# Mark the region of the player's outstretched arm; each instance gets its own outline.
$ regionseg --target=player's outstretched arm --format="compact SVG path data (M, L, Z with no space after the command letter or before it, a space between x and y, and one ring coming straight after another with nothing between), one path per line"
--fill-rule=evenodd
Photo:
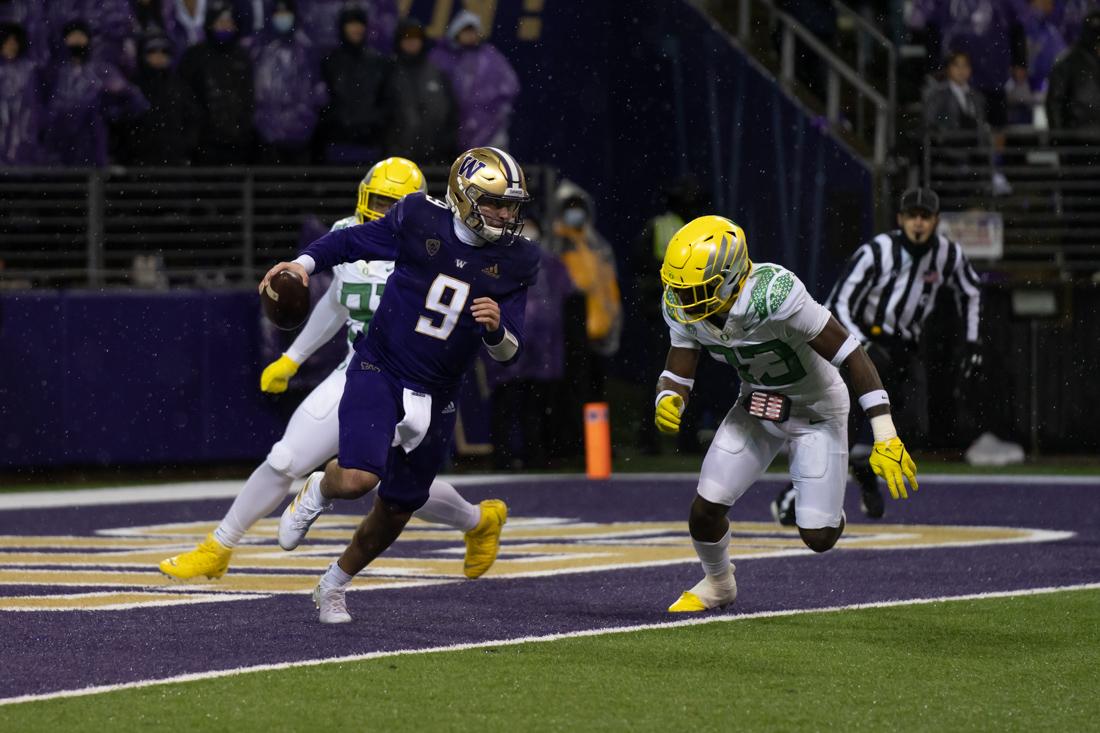
M831 317L825 327L809 344L817 353L837 366L855 394L860 395L859 402L870 421L875 443L869 462L873 471L885 480L894 499L908 499L906 480L915 492L918 488L915 463L898 436L891 416L889 398L873 363L856 339L848 333L836 319Z
M658 378L655 405L655 424L662 433L675 434L679 432L682 415L685 409L692 388L700 354L698 349L675 347L669 349L665 369Z

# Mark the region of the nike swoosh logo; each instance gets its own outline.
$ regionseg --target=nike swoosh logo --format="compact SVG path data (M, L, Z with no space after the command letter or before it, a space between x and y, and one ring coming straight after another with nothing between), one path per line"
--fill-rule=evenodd
M808 424L813 425L818 424L824 422L828 420L828 418L824 418L820 419L810 419Z

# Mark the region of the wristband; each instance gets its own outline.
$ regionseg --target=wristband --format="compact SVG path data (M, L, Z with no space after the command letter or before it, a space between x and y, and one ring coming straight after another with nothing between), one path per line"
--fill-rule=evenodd
M693 387L695 380L680 376L668 370L663 370L658 379L663 378L685 387L691 390Z
M847 358L856 350L861 347L859 341L853 336L849 334L845 341L841 345L831 361L834 366L840 367Z
M655 402L655 408L665 396L673 396L681 398L681 404L678 410L678 414L683 415L684 405L682 401L682 395L672 390L662 390L656 395Z
M879 389L864 394L859 397L859 403L861 407L865 412L873 407L881 405L890 405L888 394L885 390Z
M870 423L875 443L887 441L898 437L890 414L880 415L870 418Z
M497 361L502 362L508 361L518 353L519 349L519 343L517 338L502 325L498 330L503 334L499 341L494 344L489 344L483 340L486 349L492 358Z

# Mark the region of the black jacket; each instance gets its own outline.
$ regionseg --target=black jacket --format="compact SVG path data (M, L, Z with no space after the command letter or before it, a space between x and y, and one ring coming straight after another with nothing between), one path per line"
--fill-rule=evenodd
M386 137L386 145L388 153L409 158L421 165L449 165L457 154L456 139L458 122L456 105L448 78L436 67L427 60L426 53L413 57L399 57L389 80L387 97L390 101L390 117Z
M321 121L322 136L326 141L373 145L380 144L388 119L387 82L392 69L392 61L367 48L355 48L345 44L337 48L322 63L322 73L329 90L329 104L323 111Z
M1051 130L1091 128L1100 128L1100 58L1095 51L1079 43L1061 57L1055 64L1049 76L1046 106L1049 126Z
M180 77L191 88L201 113L199 136L199 146L235 146L245 153L251 144L254 106L254 91L252 63L247 52L236 44L221 45L205 42L186 49L179 66Z
M966 95L970 106L969 110L964 109L949 82L944 81L932 88L925 99L924 112L926 129L947 131L976 130L984 128L986 123L985 100L981 94L969 88Z
M174 71L143 68L139 73L137 83L150 105L150 110L126 124L119 154L123 164L145 166L172 166L189 164L196 146L200 113L191 89Z

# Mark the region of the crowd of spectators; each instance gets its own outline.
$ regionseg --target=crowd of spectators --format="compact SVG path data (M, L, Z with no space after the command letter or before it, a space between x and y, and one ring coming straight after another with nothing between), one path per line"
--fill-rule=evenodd
M520 90L517 75L503 54L489 42L477 14L459 11L438 43L432 43L421 24L411 17L398 21L397 0L50 0L0 0L0 165L101 166L105 165L364 164L385 154L406 156L424 165L447 164L467 146L506 145L513 101Z
M1089 29L1100 21L1100 1L1090 0L912 0L905 18L912 40L927 50L926 70L933 72L932 81L924 88L925 124L932 130L976 129L988 125L994 129L1013 124L1071 128L1083 126L1085 120L1059 113L1066 108L1068 95L1087 96L1089 105L1100 108L1099 59L1096 46L1099 36ZM1068 84L1058 83L1070 75L1075 80Z

